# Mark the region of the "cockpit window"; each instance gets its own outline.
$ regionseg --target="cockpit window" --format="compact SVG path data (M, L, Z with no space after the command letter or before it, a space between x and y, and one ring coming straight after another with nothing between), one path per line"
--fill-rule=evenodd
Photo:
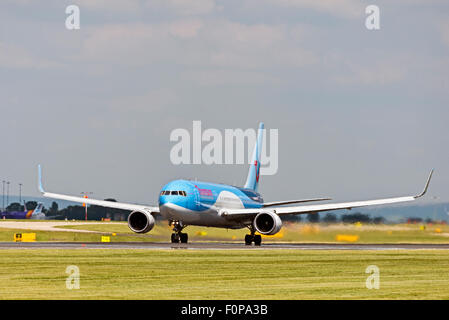
M177 195L186 197L187 195L188 194L184 191L168 191L166 190L161 192L161 195Z

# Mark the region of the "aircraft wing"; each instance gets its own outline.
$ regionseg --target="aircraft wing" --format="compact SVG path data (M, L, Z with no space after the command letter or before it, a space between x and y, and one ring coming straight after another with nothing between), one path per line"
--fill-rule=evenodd
M313 205L283 207L278 207L274 206L265 210L267 211L271 211L281 216L286 215L315 213L323 211L327 211L345 209L350 209L360 207L379 205L400 203L404 202L413 201L423 196L427 191L433 173L433 169L429 175L424 190L419 195L371 200L337 203ZM222 212L221 215L230 219L238 219L249 218L258 214L265 209L230 209Z
M312 199L291 200L285 201L268 202L264 202L263 205L264 209L266 207L270 207L274 206L291 204L298 203L313 202L318 201L322 201L333 200L330 198L314 198Z
M38 186L40 191L44 197L69 201L94 205L105 207L134 211L142 210L149 211L153 213L159 213L159 207L148 206L142 205L132 204L116 202L100 200L93 199L67 195L54 193L50 193L45 191L42 184L42 172L40 164L38 167Z

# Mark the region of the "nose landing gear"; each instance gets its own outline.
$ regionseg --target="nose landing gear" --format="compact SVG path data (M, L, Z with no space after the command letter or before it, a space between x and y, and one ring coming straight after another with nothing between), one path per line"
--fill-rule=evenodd
M181 221L170 221L169 225L173 225L173 229L174 233L172 233L171 238L171 243L188 243L188 234L186 233L182 233L183 228L187 227L183 225Z
M179 232L180 233L172 233L171 238L171 243L188 243L188 235L187 233L183 233Z

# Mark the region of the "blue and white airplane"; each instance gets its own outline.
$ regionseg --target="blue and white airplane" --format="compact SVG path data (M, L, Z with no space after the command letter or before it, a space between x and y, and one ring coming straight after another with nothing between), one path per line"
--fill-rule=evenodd
M38 186L44 197L64 200L132 211L128 217L128 226L135 233L147 233L155 226L154 214L160 213L173 226L172 243L188 243L188 235L181 232L186 226L191 225L234 229L247 228L251 231L245 237L245 244L250 246L253 242L256 246L261 244L261 235L273 235L280 231L282 224L281 217L288 215L305 214L375 205L390 204L413 201L423 196L427 191L433 171L431 171L423 191L420 195L371 200L339 203L292 206L287 205L317 201L330 200L326 198L307 199L272 202L264 202L258 191L261 152L264 124L261 122L246 182L243 188L229 185L187 180L174 180L165 185L160 192L158 206L150 206L104 201L46 192L43 187L41 165L38 166Z

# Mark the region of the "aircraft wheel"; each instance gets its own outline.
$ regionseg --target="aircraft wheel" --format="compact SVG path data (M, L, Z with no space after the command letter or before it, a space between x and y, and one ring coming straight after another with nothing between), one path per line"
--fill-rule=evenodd
M186 233L180 233L180 239L181 243L187 243L188 241L188 234Z
M179 235L176 233L172 233L171 238L171 242L174 243L179 243Z
M251 244L253 240L253 236L251 235L247 235L249 234L245 235L245 245L251 245Z
M262 241L262 239L261 235L256 235L255 234L254 239L255 246L260 246Z

